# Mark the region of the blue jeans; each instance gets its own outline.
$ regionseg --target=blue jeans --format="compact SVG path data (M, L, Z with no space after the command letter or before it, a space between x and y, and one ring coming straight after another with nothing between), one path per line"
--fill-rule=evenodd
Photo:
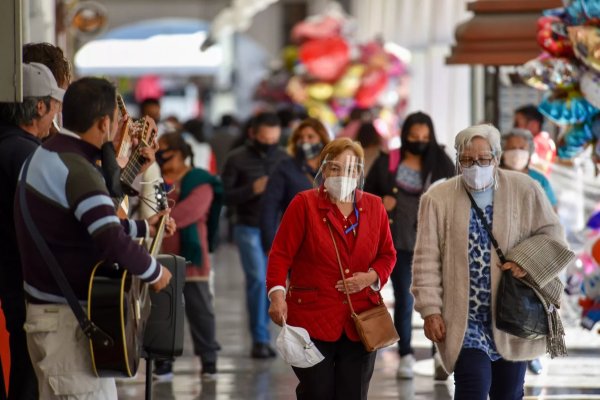
M411 347L412 327L412 317L414 300L410 290L412 279L412 265L413 253L406 251L397 249L397 258L396 263L390 278L392 282L395 300L394 311L394 325L400 337L399 345L399 349L400 356L404 356L413 352Z
M243 268L246 280L246 298L249 315L250 324L250 328L254 343L270 343L270 334L268 328L270 320L268 313L269 304L266 292L266 264L267 260L262 248L260 230L259 228L245 225L234 225L234 239L238 247Z
M487 354L477 349L463 348L457 361L454 372L455 386L455 400L487 400L489 394L490 400L521 400L524 395L524 379L527 366L527 362L513 362L502 359L492 362Z

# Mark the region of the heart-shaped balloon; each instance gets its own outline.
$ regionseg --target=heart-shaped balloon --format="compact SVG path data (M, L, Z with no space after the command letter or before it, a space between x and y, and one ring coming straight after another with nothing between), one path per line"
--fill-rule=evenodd
M538 21L538 25L537 42L542 48L553 56L562 57L570 57L574 53L568 37L558 35L553 28L553 23L560 22L560 19L556 17L541 17Z
M550 93L545 96L538 107L539 111L556 124L561 125L581 124L592 119L599 111L583 98L580 92L573 90L556 96Z
M600 72L600 31L598 28L591 26L573 26L568 28L569 36L572 43L575 55L580 61L589 67L599 72Z
M375 105L377 98L383 91L385 89L388 82L388 77L385 69L373 69L366 72L363 76L361 84L355 96L355 99L358 107L369 108Z
M343 73L346 68L349 61L350 51L347 43L342 37L335 37L331 38L317 39L308 41L301 46L299 52L299 58L312 76L324 81L332 82L338 79Z

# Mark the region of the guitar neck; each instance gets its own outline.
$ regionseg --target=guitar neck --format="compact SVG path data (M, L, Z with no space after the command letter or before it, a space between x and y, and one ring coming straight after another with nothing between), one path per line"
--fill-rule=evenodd
M157 230L156 234L152 242L148 251L153 256L155 256L158 252L159 251L161 246L164 233L167 216L168 215L163 215L160 219Z

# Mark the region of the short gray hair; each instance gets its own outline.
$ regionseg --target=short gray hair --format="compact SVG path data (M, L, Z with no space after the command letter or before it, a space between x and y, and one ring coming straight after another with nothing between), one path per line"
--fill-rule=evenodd
M534 139L532 134L529 130L520 128L514 128L509 131L503 134L501 139L502 149L504 150L506 146L507 141L512 137L520 137L524 139L528 142L528 151L531 156L534 152L535 148Z
M49 111L51 104L51 96L45 96L43 97L24 97L22 103L0 103L0 119L4 121L18 126L25 125L31 125L33 121L40 118L37 109L38 102L42 101L46 106Z
M493 156L499 161L502 150L499 130L491 124L481 124L469 127L459 132L455 139L455 147L458 156L468 147L469 147L473 139L477 137L481 137L489 143Z

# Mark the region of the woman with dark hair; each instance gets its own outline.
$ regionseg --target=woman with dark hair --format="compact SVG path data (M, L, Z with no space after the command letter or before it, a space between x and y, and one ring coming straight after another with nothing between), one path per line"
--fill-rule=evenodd
M218 220L222 204L222 185L219 179L203 169L193 167L193 150L180 134L170 133L161 136L158 141L159 149L156 153L156 160L160 167L166 185L170 189L168 195L171 206L171 217L177 222L177 230L173 236L163 240L162 252L181 255L190 262L186 269L186 282L184 288L185 307L190 327L194 351L201 361L203 378L212 378L216 372L217 352L220 348L216 340L215 327L215 315L213 307L213 296L209 287L209 281L211 270L211 262L209 253L213 250L218 229ZM156 362L155 377L160 380L167 380L172 377L172 366L170 361Z
M417 217L420 197L434 182L455 176L455 166L441 146L437 144L432 119L426 114L417 111L407 117L401 129L401 148L380 156L375 162L365 182L365 191L381 196L389 217L390 226L397 255L396 265L391 276L395 296L394 317L395 325L400 337L399 346L400 362L396 376L401 379L410 379L414 376L413 367L415 361L411 345L413 298L410 292L412 277L412 264L417 228Z
M381 136L372 122L367 122L362 124L359 128L355 139L360 143L363 148L365 156L364 167L366 176L368 174L375 161L379 156L381 152Z
M302 191L312 188L314 176L319 168L319 158L321 151L330 141L328 133L325 127L318 119L309 118L302 121L296 128L288 140L287 151L290 157L281 161L270 175L267 187L261 199L260 225L263 249L267 252L269 251L279 224L280 217L296 194Z

